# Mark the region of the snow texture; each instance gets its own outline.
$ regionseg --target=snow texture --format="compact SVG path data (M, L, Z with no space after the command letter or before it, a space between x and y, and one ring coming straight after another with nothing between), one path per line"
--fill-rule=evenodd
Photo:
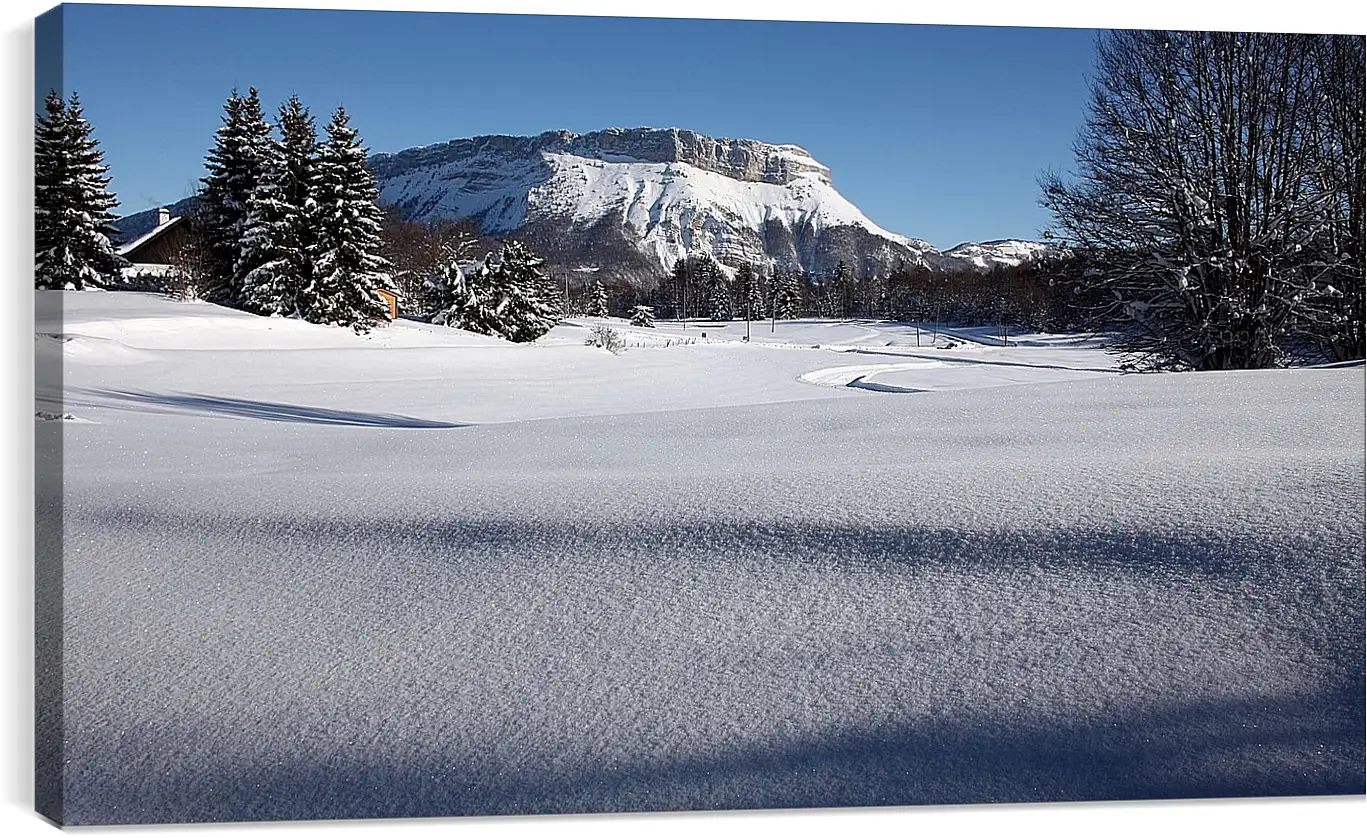
M1028 346L915 347L911 327L879 323L783 322L764 344L732 338L742 323L636 328L614 319L563 325L529 346L402 320L366 335L141 294L65 294L65 323L40 323L36 352L62 353L66 391L40 393L38 409L83 420L64 423L65 816L68 824L1363 793L1363 371L1359 369L1116 376L1096 346L1034 335ZM799 379L856 360L902 390L922 387L958 364L960 377L1015 375L1012 385L911 393L815 385ZM629 346L618 356L582 344L591 322L619 327Z

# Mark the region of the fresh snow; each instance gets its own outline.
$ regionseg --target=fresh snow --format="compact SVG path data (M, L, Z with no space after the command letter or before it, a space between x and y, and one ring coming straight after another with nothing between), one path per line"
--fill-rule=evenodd
M68 824L135 822L1363 793L1364 376L1362 368L1140 376L1115 374L1095 340L1015 335L995 346L987 330L920 336L911 324L820 321L751 324L673 323L637 330L616 319L574 321L525 346L403 320L366 335L137 293L62 293L65 318L38 322L37 353L64 361L63 389L42 391L36 408L63 421L64 806ZM617 355L582 344L592 324L619 327L629 348ZM908 393L835 385L856 366L864 380ZM56 497L38 497L40 515L56 515Z

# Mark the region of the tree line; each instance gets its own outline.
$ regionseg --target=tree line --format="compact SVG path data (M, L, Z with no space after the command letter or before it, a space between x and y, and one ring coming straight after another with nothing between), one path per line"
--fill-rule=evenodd
M681 258L653 289L557 274L522 243L484 241L468 222L418 223L382 209L364 149L344 110L338 107L320 140L308 110L294 96L281 107L273 127L265 121L257 92L230 96L206 166L182 268L206 298L245 310L365 329L385 314L379 291L398 292L416 315L515 340L533 339L565 314L634 315L644 306L653 316L712 320L813 317L856 317L1111 332L1132 369L1233 369L1364 357L1364 170L1364 39L1360 36L1124 30L1100 34L1091 103L1076 145L1076 172L1041 176L1041 203L1053 213L1061 257L976 273L945 273L907 264L885 276L858 276L843 263L822 276L760 264L721 265L706 255ZM76 95L65 100L49 93L35 133L35 277L38 288L82 288L116 272L124 265L110 243L115 199L108 191L109 176Z
M1069 331L1085 327L1088 298L1076 283L1077 271L1067 255L1025 262L1014 266L999 265L982 272L936 270L924 265L902 265L887 275L858 275L842 262L825 274L744 263L734 267L722 265L703 253L677 260L670 275L647 291L626 282L603 283L591 278L570 291L569 314L584 316L629 316L640 306L648 306L656 316L668 319L696 319L712 321L815 318L860 318L959 325L996 325L1032 331Z
M366 163L367 151L343 106L337 108L320 137L309 109L294 95L281 105L273 125L266 121L258 91L252 87L245 96L232 90L205 161L206 171L184 223L184 244L175 258L171 290L263 316L285 316L364 332L390 316L385 293L403 298L406 309L435 322L524 342L543 335L562 316L559 297L548 284L543 260L515 241L501 243L480 262L471 258L478 239L467 224L418 225L380 207L377 184ZM74 290L105 285L127 265L112 245L115 198L108 190L110 178L75 93L68 101L51 92L35 128L35 287Z

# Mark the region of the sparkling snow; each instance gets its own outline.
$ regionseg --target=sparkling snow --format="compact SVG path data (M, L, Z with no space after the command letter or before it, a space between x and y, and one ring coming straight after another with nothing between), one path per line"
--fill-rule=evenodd
M66 815L71 823L1363 793L1363 368L1121 377L1094 342L982 332L919 334L913 325L822 321L770 324L695 324L621 330L629 348L618 356L583 344L590 320L564 325L529 347L402 320L369 336L136 293L65 293L65 322L39 323L35 351L64 358L64 392L42 392L36 410L75 416L64 428Z

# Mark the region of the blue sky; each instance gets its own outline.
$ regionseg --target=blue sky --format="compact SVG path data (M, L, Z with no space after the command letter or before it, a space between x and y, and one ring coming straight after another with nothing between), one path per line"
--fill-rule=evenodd
M257 86L269 108L296 93L322 121L342 103L372 151L390 151L479 134L533 134L555 129L586 132L607 127L676 126L712 135L799 144L832 169L835 186L879 225L947 248L964 240L1036 238L1050 219L1036 204L1040 171L1071 168L1071 145L1084 115L1095 34L1092 30L861 24L106 5L67 5L65 28L65 87L80 94L111 171L122 214L177 200L193 190L230 89Z

